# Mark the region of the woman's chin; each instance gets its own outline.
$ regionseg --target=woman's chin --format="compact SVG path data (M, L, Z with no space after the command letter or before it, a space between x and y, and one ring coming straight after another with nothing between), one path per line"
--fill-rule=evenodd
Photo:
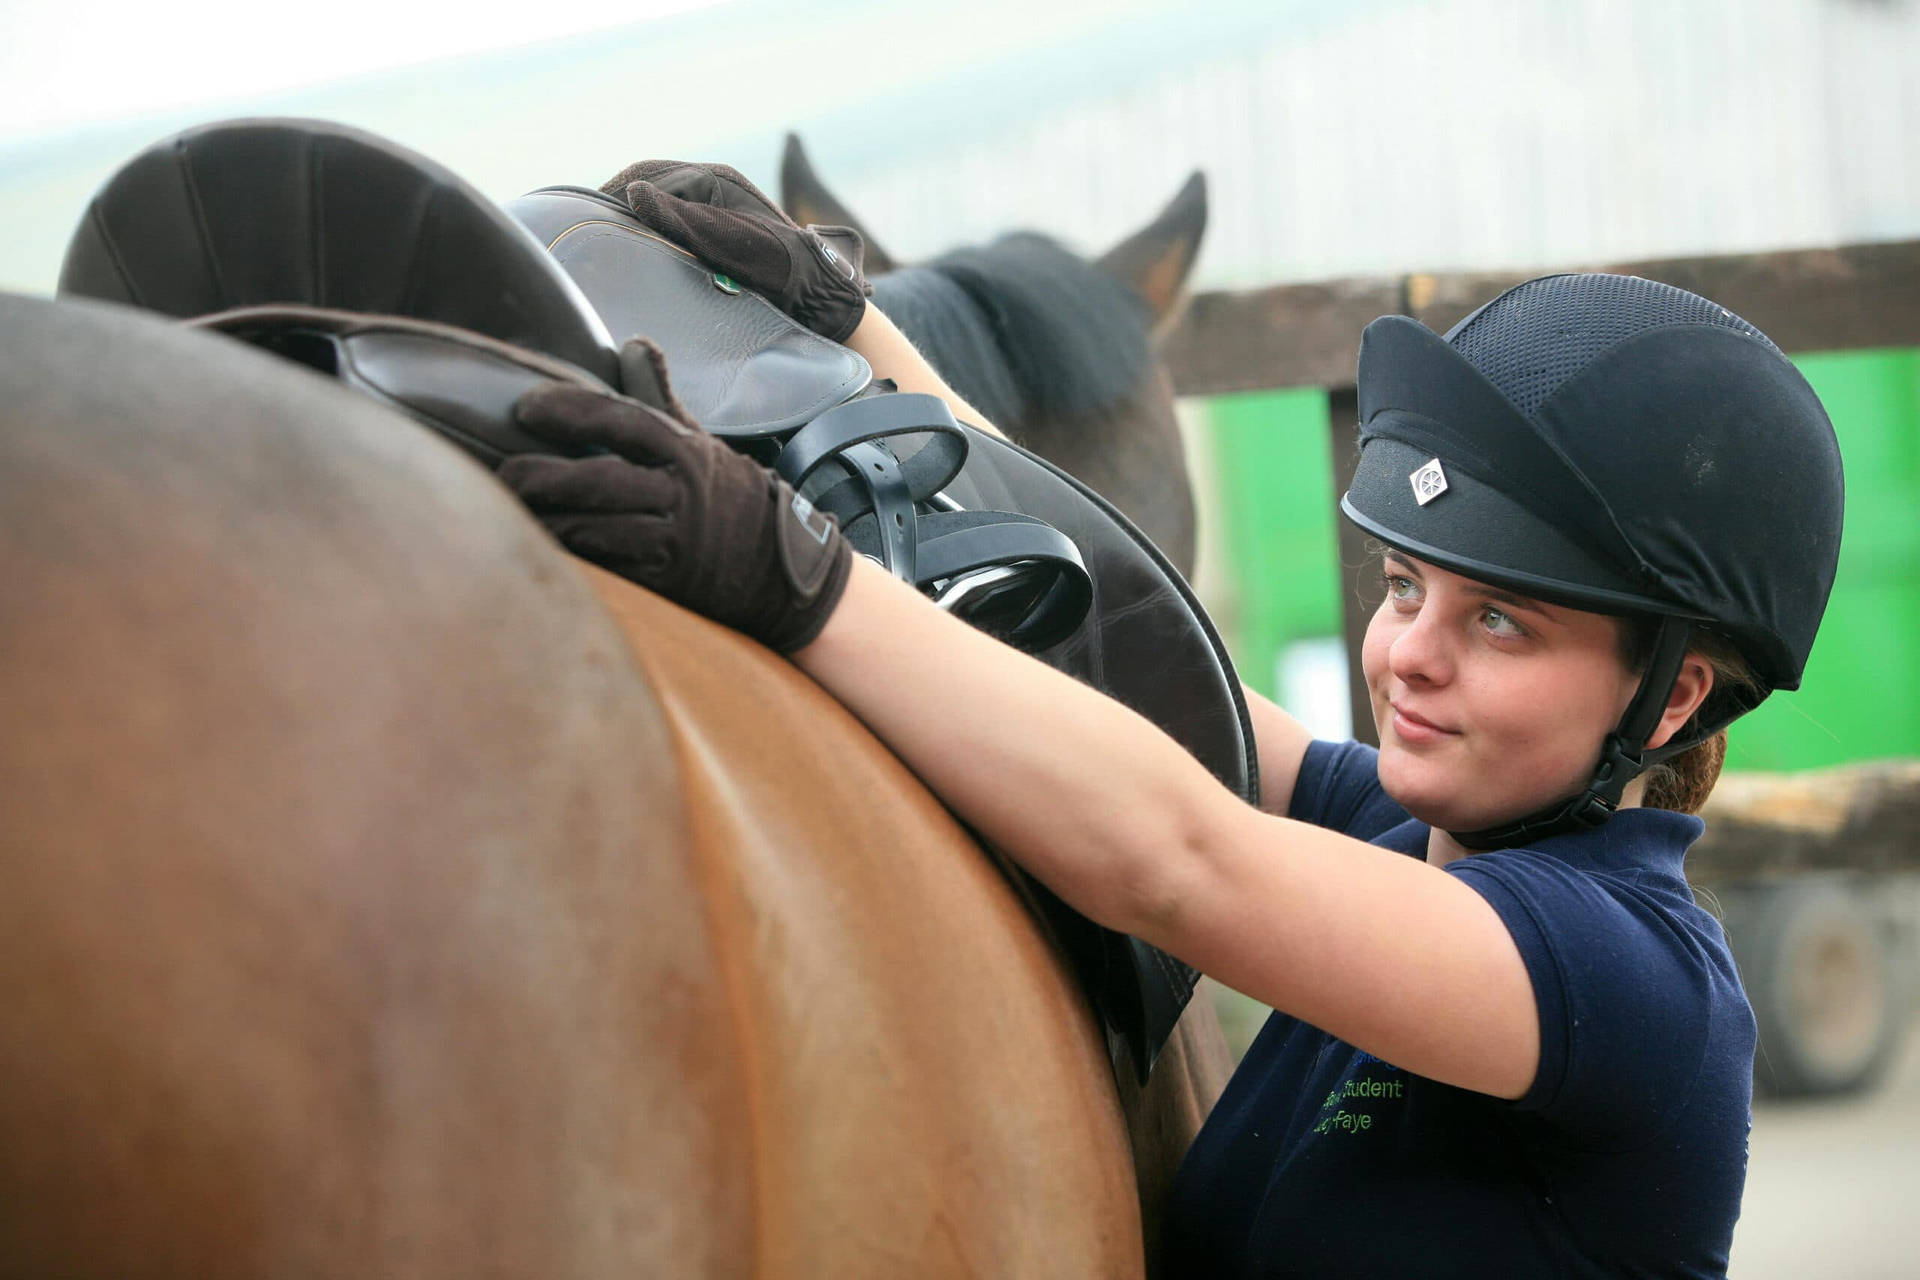
M1414 818L1434 828L1447 831L1468 831L1493 826L1503 817L1482 804L1462 803L1466 797L1484 797L1485 785L1460 777L1457 771L1436 768L1431 761L1389 749L1382 751L1378 776L1387 795Z
M1416 806L1427 808L1472 790L1472 780L1462 778L1456 762L1454 767L1428 753L1409 751L1389 737L1382 743L1378 758L1378 774L1382 786L1394 800L1413 813Z
M1382 785L1388 796L1412 817L1435 829L1450 832L1469 832L1507 825L1554 803L1552 798L1543 796L1538 802L1529 804L1515 799L1497 806L1461 804L1462 789L1430 782L1423 786L1419 779L1390 779L1384 768L1381 774Z
M1488 811L1474 811L1440 799L1425 801L1417 797L1407 801L1394 796L1395 801L1412 817L1434 829L1448 832L1480 830L1497 825L1509 820L1506 816Z

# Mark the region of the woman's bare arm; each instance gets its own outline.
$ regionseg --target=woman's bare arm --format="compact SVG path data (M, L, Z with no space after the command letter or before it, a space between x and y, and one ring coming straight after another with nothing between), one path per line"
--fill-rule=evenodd
M877 377L892 378L902 390L932 394L944 398L958 419L997 435L1004 434L947 384L899 329L875 305L869 303L862 320L845 344L865 358ZM1260 787L1263 806L1268 812L1283 815L1287 812L1295 780L1312 735L1287 712L1252 689L1244 689L1260 763Z
M1409 1070L1481 1092L1517 1097L1532 1081L1538 1058L1537 1013L1525 965L1498 915L1464 883L1425 863L1253 809L1224 788L1169 736L1122 705L958 622L858 557L843 599L818 638L794 656L797 663L866 722L960 815L1088 916L1161 947L1221 980Z
M1242 688L1254 732L1258 762L1261 806L1267 813L1284 816L1289 812L1292 796L1306 751L1313 737L1304 725L1283 708L1244 684Z
M862 319L844 344L865 358L876 377L892 379L901 391L933 394L945 400L957 419L992 434L1004 437L1004 433L948 385L904 334L870 301Z

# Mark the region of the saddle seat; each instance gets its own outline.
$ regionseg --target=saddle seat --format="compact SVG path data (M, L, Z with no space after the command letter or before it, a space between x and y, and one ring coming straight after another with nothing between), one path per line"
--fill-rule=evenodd
M58 292L121 302L208 324L336 377L437 431L488 465L540 443L518 434L507 411L521 390L548 376L618 386L617 338L645 333L667 352L679 396L701 422L788 476L841 520L851 539L905 577L944 567L934 586L1005 607L1025 618L1072 618L1072 625L1024 635L1040 659L1122 701L1160 725L1239 795L1257 802L1257 769L1244 699L1225 648L1185 581L1123 515L1079 482L1020 447L955 421L937 400L893 394L855 353L817 336L641 227L619 205L583 188L542 189L503 211L443 167L379 137L332 123L300 120L239 120L194 128L153 145L112 176L88 206L64 260ZM1142 1081L1192 993L1198 974L1165 954L1087 921L1022 873L1014 877L1072 959L1116 1049Z

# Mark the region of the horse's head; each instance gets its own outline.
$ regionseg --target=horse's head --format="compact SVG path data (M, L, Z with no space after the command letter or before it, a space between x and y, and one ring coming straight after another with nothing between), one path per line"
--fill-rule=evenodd
M953 250L923 265L898 266L870 232L817 178L796 137L789 137L781 170L782 203L797 222L851 226L863 235L877 303L925 354L944 378L1009 436L1077 477L1115 504L1188 576L1192 576L1195 542L1194 504L1174 412L1171 382L1155 353L1156 340L1176 315L1207 219L1205 183L1197 171L1150 224L1091 262L1044 235L1017 231L983 246Z

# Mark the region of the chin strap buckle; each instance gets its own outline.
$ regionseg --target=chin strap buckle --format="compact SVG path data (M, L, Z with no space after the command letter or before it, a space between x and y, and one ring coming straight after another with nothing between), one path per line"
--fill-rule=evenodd
M1617 805L1603 796L1590 791L1575 800L1568 817L1586 827L1597 827L1603 825L1616 811Z

